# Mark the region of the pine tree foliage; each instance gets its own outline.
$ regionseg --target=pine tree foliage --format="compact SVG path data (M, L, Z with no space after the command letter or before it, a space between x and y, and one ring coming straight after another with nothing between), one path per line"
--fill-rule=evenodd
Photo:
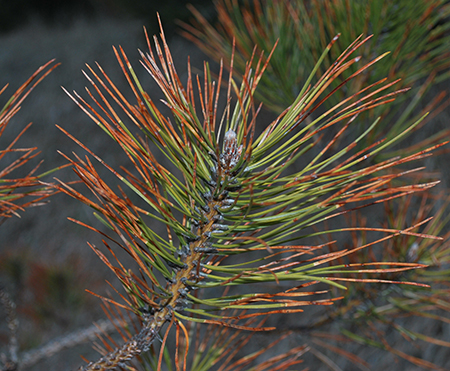
M192 76L190 65L186 86L181 82L162 30L160 42L155 36L153 50L147 37L149 53L141 53L142 64L161 90L164 104L171 112L171 118L165 116L145 91L122 48L113 49L136 101L130 102L99 65L85 73L91 87L87 91L90 102L75 92L69 95L84 111L122 150L133 166L115 170L64 129L60 128L90 154L85 157L66 157L91 195L60 180L58 189L92 207L99 220L112 231L108 235L80 221L74 221L105 235L104 243L109 255L92 245L92 249L120 280L126 294L118 290L121 300L102 297L104 301L136 315L140 321L140 328L122 344L86 366L82 370L105 370L120 366L150 350L155 339L162 337L162 348L155 367L160 370L169 331L175 328L177 338L190 339L186 328L194 322L245 330L263 331L272 329L248 320L275 314L299 313L308 305L333 305L342 295L329 295L332 289L346 290L348 283L397 283L422 287L426 284L379 278L380 274L403 272L426 266L415 262L397 262L361 261L350 264L331 264L370 247L398 236L439 239L417 230L430 220L424 219L402 229L363 227L321 229L325 223L358 209L429 189L437 182L428 182L405 185L397 180L422 168L404 168L408 163L428 157L442 143L407 156L391 158L375 164L369 161L408 133L419 121L400 134L388 140L380 140L360 150L356 145L377 126L378 118L370 123L364 133L356 135L350 142L335 149L334 144L355 125L361 113L392 101L406 89L392 90L395 83L384 79L353 92L330 108L323 109L324 103L354 79L372 68L384 55L361 65L356 54L369 38L358 37L319 78L317 72L338 37L328 44L295 100L266 128L258 128L258 116L261 106L255 106L254 94L270 61L253 53L243 75L235 78L232 67L228 78L224 77L222 64L216 80L205 63L203 78ZM304 243L308 239L328 233L338 234L350 230L364 230L376 237L363 244L327 251L333 241L317 245ZM108 169L122 184L115 190L102 179L91 158ZM138 264L133 269L123 263L115 252L118 245ZM336 128L328 144L317 146L321 136ZM349 69L356 70L333 88L333 83ZM221 87L224 83L226 97L223 109L221 103ZM158 225L163 227L165 234L155 232Z
M326 343L321 336L312 335L312 342L319 344L321 348L330 349L330 340L341 342L350 339L355 342L370 347L374 347L389 352L398 358L402 358L423 369L442 370L445 365L437 356L424 358L425 350L419 354L411 352L405 353L398 349L399 337L410 347L425 344L433 347L435 351L440 347L449 348L450 343L430 329L436 326L443 326L447 323L450 306L448 284L448 266L450 255L448 227L449 216L447 211L449 199L442 194L435 194L428 190L417 196L412 195L385 203L384 227L400 230L408 225L409 219L413 223L434 216L424 227L421 232L434 235L442 235L443 240L417 239L412 236L401 235L384 242L378 251L360 251L349 258L350 262L385 260L416 262L427 265L427 269L404 272L388 272L381 274L379 278L390 280L404 280L430 283L430 289L378 284L370 285L356 283L349 287L344 300L339 302L328 316L318 318L310 325L311 329L318 329L323 322L340 322L339 327L342 335L330 334ZM355 214L349 221L349 226L364 225L368 221L362 214ZM365 241L368 236L363 232L360 236L353 232L354 244L359 240ZM424 323L425 318L429 320L428 325L416 326L417 323ZM441 206L433 214L433 208L441 202ZM403 320L410 317L409 321Z
M31 169L26 175L19 175L17 171L38 155L37 148L17 148L16 144L22 136L31 125L31 123L26 126L6 148L0 150L0 161L8 163L2 166L0 172L0 224L13 215L19 216L19 212L30 206L36 206L40 204L48 197L52 194L52 189L43 187L38 180L46 174L35 175L40 164ZM32 91L57 65L51 61L41 67L21 86L17 90L1 109L0 114L0 138L14 115L19 111L24 100ZM0 94L4 93L8 85L1 89Z
M437 90L449 78L448 49L449 38L448 26L449 3L442 0L397 1L389 2L382 1L310 0L305 1L215 0L217 18L213 22L191 6L194 18L190 25L183 23L184 35L215 60L225 59L225 65L234 48L233 70L243 72L256 44L258 50L268 51L277 43L271 61L254 96L276 113L294 100L322 51L332 37L339 32L340 38L317 71L318 77L331 66L336 58L357 35L373 34L373 38L360 49L361 62L366 63L375 56L388 51L392 52L373 68L355 77L323 103L324 111L345 99L350 92L388 77L401 79L398 87L411 87L410 92L398 96L394 105L381 105L360 115L352 130L360 133L366 130L367 122L378 116L382 117L379 123L357 146L360 150L382 137L392 138L406 129L427 111L433 110L414 130L431 121L449 104L444 90L430 97L430 89ZM432 330L433 326L440 326L448 322L448 240L444 234L444 241L418 240L412 236L398 236L385 242L377 250L367 249L329 264L354 263L365 261L414 261L428 265L429 269L380 275L386 279L404 279L431 283L432 290L418 290L407 286L387 288L383 285L353 284L346 293L344 299L324 316L312 321L311 328L326 327L326 323L336 323L346 337L330 333L327 343L317 338L311 339L323 349L342 358L355 359L345 354L341 348L333 348L329 340L342 344L350 338L359 343L388 351L398 358L403 358L422 368L440 369L436 356L428 357L432 362L398 351L395 344L409 342L415 346L424 345L448 347ZM448 229L446 199L426 191L420 205L414 203L414 198L390 201L383 217L391 229L400 229L415 220L420 220L440 203L444 205L429 223L423 226L423 233L435 234ZM410 135L413 130L401 138L405 144L415 140L416 144L379 154L379 159L416 152L449 136L448 128L429 135ZM414 320L404 323L404 317L431 319L426 329L415 329ZM347 219L352 227L365 225L365 217L362 213ZM350 67L330 87L335 87L356 71L356 67ZM353 232L352 237L355 244L368 238L366 231ZM373 328L366 328L365 323L373 322ZM330 235L325 241L333 240L335 236Z
M20 217L20 213L29 207L42 205L48 197L55 193L54 188L44 186L40 181L41 178L57 169L50 170L46 173L37 174L41 162L32 168L25 170L39 154L37 147L25 148L17 147L17 143L31 125L30 123L4 148L0 149L0 160L1 164L0 171L0 225L13 216ZM52 60L37 69L30 78L25 81L7 101L0 112L0 139L13 118L21 108L23 102L39 83L58 65ZM8 329L8 351L0 354L2 370L15 370L18 366L19 343L17 335L18 323L15 303L5 288L0 284L0 302ZM0 90L0 95L6 91L8 84Z
M420 111L420 102L429 89L450 78L448 18L450 6L445 0L392 1L372 0L355 1L341 0L278 0L274 1L258 0L216 0L217 21L212 24L195 8L190 7L194 18L191 24L183 23L184 35L215 60L229 57L235 43L236 51L233 68L242 74L255 46L260 50L268 52L278 43L267 72L263 77L255 96L274 112L279 112L294 100L330 39L339 33L341 38L317 71L319 76L324 73L349 44L359 35L373 35L373 39L360 50L363 63L367 63L376 56L386 52L393 53L374 68L356 76L323 104L329 109L347 97L349 91L358 90L387 77L401 79L400 86L413 89L408 93L399 97L396 105L384 105L367 113L369 117L383 116L383 120L369 136L370 141L364 141L364 146L382 137L392 138L411 126L424 112L433 110L433 115L428 117L428 121L448 105L445 90L439 93ZM448 131L443 130L431 138L423 139L423 148L428 147L433 140L448 137ZM357 69L351 67L338 78L332 86L337 86ZM363 132L366 125L355 125L355 130Z

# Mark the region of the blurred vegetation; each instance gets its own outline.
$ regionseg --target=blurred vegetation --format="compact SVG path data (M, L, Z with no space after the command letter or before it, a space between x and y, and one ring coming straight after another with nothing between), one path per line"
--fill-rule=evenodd
M381 105L362 115L353 129L363 133L369 122L380 116L384 118L362 144L366 145L383 137L391 138L404 131L426 112L433 110L433 117L448 104L444 91L437 95L421 110L418 105L424 95L434 86L450 79L450 24L448 20L450 13L450 5L444 0L391 1L373 0L350 1L346 0L277 0L273 1L257 0L238 1L232 0L214 0L218 19L210 23L206 17L194 7L190 7L194 17L191 24L182 23L185 30L184 35L215 60L223 59L228 67L234 39L236 51L233 68L242 73L253 52L268 54L277 43L266 73L262 78L256 98L263 102L265 106L277 113L293 102L325 47L337 35L336 45L316 72L319 77L358 35L374 35L354 57L360 56L365 63L372 62L379 56L389 53L374 69L365 71L349 81L345 81L359 69L356 65L344 71L331 87L335 88L346 82L345 86L327 99L323 107L327 109L356 93L362 86L377 85L385 78L396 79L396 88L409 88L410 92L397 96L395 105ZM449 131L442 131L430 140L448 136Z

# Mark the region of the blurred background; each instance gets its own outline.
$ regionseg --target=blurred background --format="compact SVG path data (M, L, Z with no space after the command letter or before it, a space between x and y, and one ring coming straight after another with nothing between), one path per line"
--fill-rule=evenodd
M86 96L84 89L88 84L81 71L86 63L93 66L98 62L115 83L129 94L128 87L113 53L112 45L122 46L153 99L158 101L159 93L139 63L138 49L147 50L143 25L150 35L159 33L156 12L160 14L168 41L182 81L186 82L186 63L189 55L192 66L201 69L206 56L193 44L180 36L176 20L188 21L191 16L185 1L121 0L84 0L70 1L48 0L0 0L0 88L9 82L9 87L0 97L2 106L12 94L37 68L53 58L61 65L46 78L26 100L0 140L0 148L4 148L30 121L34 123L19 143L22 147L37 146L42 153L37 157L44 160L40 170L48 170L67 163L57 150L69 155L74 151L83 156L83 151L54 125L59 125L79 139L108 163L118 166L126 164L121 153L112 149L114 144L71 100L62 90L61 85L70 92L74 90ZM102 246L100 235L67 220L68 216L98 226L89 208L64 195L55 195L46 206L28 209L17 218L6 221L0 228L0 283L6 287L16 302L20 321L19 340L21 350L28 350L87 326L105 317L95 297L85 292L86 288L103 295L109 287L104 280L114 280L106 267L90 249L87 240L97 246ZM73 370L82 363L80 353L92 361L97 353L87 344L63 351L32 366L29 370ZM376 370L397 370L398 366L385 359L377 359L378 353L366 349L360 356L377 365ZM211 22L215 16L212 1L190 0ZM420 135L427 135L448 126L449 110L438 115L431 130ZM438 161L429 161L427 165L430 171L445 169L446 159L441 157ZM54 175L64 181L77 179L71 170L65 169ZM275 117L273 113L265 111L259 116L262 127ZM0 345L8 342L5 322L0 322ZM306 363L312 369L330 369L322 364ZM255 347L268 341L269 336L261 336ZM449 171L444 174L443 188L448 185ZM450 339L450 330L444 327L445 337ZM434 91L449 89L444 83ZM449 354L441 352L433 357L445 357Z

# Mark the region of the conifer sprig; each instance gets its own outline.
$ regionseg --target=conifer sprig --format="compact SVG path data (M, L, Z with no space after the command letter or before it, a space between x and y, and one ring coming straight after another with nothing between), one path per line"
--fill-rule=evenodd
M30 169L25 170L30 161L39 155L37 147L21 148L16 146L18 142L31 125L29 122L5 148L1 142L0 154L0 225L13 216L20 217L20 212L24 211L27 207L43 205L45 199L55 193L55 188L42 185L40 179L58 168L39 174L38 170L42 161ZM10 122L20 109L25 99L44 78L58 65L52 60L36 70L14 93L6 102L0 112L0 140L4 134ZM16 305L4 287L0 285L0 308L4 314L2 318L7 324L9 331L9 337L8 352L0 354L2 369L14 370L18 368L19 360L18 350L19 350L17 334L19 323L16 310ZM0 95L6 91L8 84L0 90Z
M8 161L7 165L3 165L0 171L0 224L13 215L19 216L19 211L23 211L26 207L39 205L48 197L53 193L53 189L44 187L40 184L39 179L47 174L36 174L39 167L40 163L25 174L18 175L17 171L25 165L39 154L36 147L28 148L17 148L16 144L22 136L31 125L30 122L6 148L0 150L0 161L4 162ZM26 98L32 91L52 70L59 65L52 60L40 67L39 67L27 81L19 87L3 107L0 112L0 138L13 117L20 109L22 104ZM0 95L4 93L8 85L6 85L0 90Z
M90 198L61 180L58 189L92 207L100 220L114 232L115 237L105 235L105 244L113 260L91 244L94 250L118 277L126 292L121 303L103 298L138 315L143 327L122 346L87 366L83 370L111 369L149 350L165 324L179 328L186 321L214 324L240 329L269 330L264 327L251 327L238 321L269 314L301 312L304 305L330 305L340 298L328 296L329 290L310 288L317 282L344 289L343 282L382 282L373 275L385 272L398 272L425 267L418 263L361 262L357 264L328 266L330 262L403 234L424 238L438 238L415 231L426 219L402 230L366 228L385 235L365 244L329 253L321 250L324 246L292 245L292 241L325 233L330 231L312 231L311 227L356 209L427 189L437 182L392 186L394 181L405 174L398 166L426 157L441 144L406 157L398 157L375 164L366 161L399 139L405 132L388 141L380 141L357 152L353 148L379 121L372 122L365 132L337 151L332 148L337 139L350 128L360 113L391 101L405 89L390 91L393 84L382 80L355 93L309 122L305 120L347 82L373 66L383 55L360 67L337 87L330 88L333 81L361 59L353 54L369 39L357 38L319 79L315 77L321 63L337 39L328 45L295 101L273 122L263 130L257 127L257 109L253 96L268 62L263 63L262 55L249 63L238 84L231 71L228 79L225 110L219 112L219 98L223 71L221 66L218 81L212 79L208 64L204 64L204 81L192 78L190 65L186 87L180 81L163 30L160 42L154 37L155 49L153 53L148 37L149 54L141 53L142 64L158 85L174 118L166 118L143 88L122 48L113 49L137 102L131 104L98 65L98 72L88 66L89 74L85 73L93 89L86 90L93 103L89 103L77 93L70 96L124 151L133 167L115 170L66 131L61 129L120 180L122 184L115 192L99 175L89 157L67 158L80 178L94 196ZM121 263L107 239L124 249L137 264L135 269ZM342 126L327 145L317 151L316 136L337 125ZM274 291L262 290L260 283L277 285ZM218 288L231 288L232 292L223 296ZM236 310L249 310L246 315L233 315ZM166 231L166 236L157 231L158 225ZM239 261L226 259L231 255L239 257ZM423 287L420 283L396 282ZM144 137L133 134L137 127ZM295 163L301 170L294 170L289 166ZM126 126L125 119L136 126Z

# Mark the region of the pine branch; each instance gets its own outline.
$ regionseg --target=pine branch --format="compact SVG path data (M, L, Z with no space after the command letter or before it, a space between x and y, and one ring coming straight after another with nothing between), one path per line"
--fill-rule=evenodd
M207 202L203 207L203 217L205 221L200 221L191 231L195 237L189 239L190 243L181 247L179 253L183 267L176 266L177 273L175 277L170 279L170 284L165 290L170 294L170 298L148 317L144 319L143 327L139 332L123 345L97 361L79 369L84 371L97 370L107 370L119 366L124 366L124 363L141 354L148 351L153 342L157 338L165 323L171 321L175 312L182 312L186 308L187 298L193 288L187 283L201 280L200 271L200 263L205 254L214 254L218 251L211 247L211 235L218 232L216 220L222 217L221 209L229 207L233 200L227 197L229 188L234 186L225 187L220 191L217 186L211 188L211 192L205 197ZM242 148L238 148L236 144L236 134L230 129L225 135L224 150L220 157L216 171L219 174L231 175L231 171L236 165ZM213 197L212 194L219 194ZM233 185L233 180L229 181Z
M43 187L40 181L41 178L50 173L59 169L58 168L36 176L40 163L29 171L25 176L18 177L14 175L14 171L22 167L27 164L40 153L35 151L38 148L16 148L15 146L22 136L31 125L31 123L26 126L6 148L0 150L0 160L12 154L17 155L15 159L1 170L0 168L0 224L13 215L19 216L19 211L23 211L26 207L42 205L44 200L51 196L55 190L53 187ZM56 68L59 64L54 64L52 60L39 68L11 97L0 111L0 138L4 132L11 119L19 110L25 99L34 89L52 70ZM0 92L1 95L6 89L7 84Z
M399 273L426 267L418 262L371 262L341 263L349 256L402 235L437 240L441 238L416 231L430 219L421 219L403 229L364 227L311 231L312 227L321 226L329 220L369 206L426 190L434 186L436 182L405 185L396 181L406 175L418 172L422 168L400 169L405 165L429 156L445 142L406 156L393 158L377 163L367 161L396 142L420 124L420 120L406 130L389 140L381 140L359 150L354 149L378 123L379 119L340 150L335 150L334 146L363 112L388 103L406 90L390 90L395 83L383 80L363 88L314 119L313 114L327 99L382 59L385 54L365 64L334 87L342 74L361 60L353 55L371 38L357 38L319 78L315 74L338 38L329 43L294 102L260 134L256 134L257 109L253 97L269 61L252 59L237 84L231 71L227 86L227 105L221 115L218 111L223 68L214 82L206 63L203 84L197 79L199 104L194 97L194 80L189 72L186 87L182 85L162 30L162 45L155 36L155 54L148 39L149 54L141 53L142 65L158 84L174 120L164 117L141 85L122 48L113 49L138 104L130 103L100 67L85 74L93 90L86 90L93 103L89 103L77 93L69 94L79 107L118 144L132 165L119 171L113 168L65 130L60 129L90 154L84 158L65 156L92 196L88 196L61 180L57 189L92 207L97 217L113 234L109 235L79 221L74 221L102 234L111 259L92 244L92 249L119 279L126 293L118 292L121 302L106 298L101 299L138 315L142 323L142 329L123 345L83 369L88 370L105 370L121 365L149 349L160 332L165 332L162 348L157 364L160 368L167 334L174 323L178 329L190 321L264 332L270 328L249 326L238 322L271 314L298 313L307 305L331 305L342 297L328 295L333 287L345 291L347 283L394 283L419 287L428 287L421 283L380 278L382 274ZM323 250L334 242L314 246L292 244L293 240L333 233L363 230L378 236L373 241L329 252ZM109 170L122 184L115 192L100 176L90 158ZM342 125L327 145L320 147L315 138L338 125ZM137 265L133 268L124 265L114 252L115 246L125 250ZM121 113L141 131L145 138L136 137L121 117ZM254 291L254 284L277 283L275 290ZM242 292L220 295L218 289L240 287ZM309 288L318 283L325 283L330 289ZM176 167L176 172L164 164L161 156ZM239 263L229 263L228 256L240 257ZM123 112L117 112L107 99L112 100ZM141 202L133 202L127 191L135 195ZM156 232L158 224L167 234ZM244 310L250 311L244 315L232 314ZM288 289L281 286L281 281L290 284ZM289 165L302 164L293 171ZM198 289L211 294L198 295Z
M120 347L117 348L112 352L105 356L101 357L98 361L89 363L87 366L83 366L79 368L80 371L103 370L109 370L118 367L126 367L126 363L138 355L149 350L152 343L159 336L158 332L162 327L166 320L161 323L157 324L158 319L156 318L148 323L144 324L139 333L135 335L132 339L125 343Z

